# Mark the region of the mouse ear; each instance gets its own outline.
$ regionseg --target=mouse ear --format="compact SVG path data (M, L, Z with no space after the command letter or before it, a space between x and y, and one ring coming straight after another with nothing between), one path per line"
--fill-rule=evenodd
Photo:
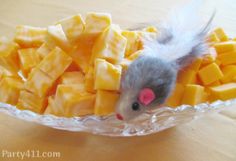
M149 105L155 98L156 97L155 94L152 89L148 88L145 88L141 90L139 94L139 98L138 98L140 103L144 105Z

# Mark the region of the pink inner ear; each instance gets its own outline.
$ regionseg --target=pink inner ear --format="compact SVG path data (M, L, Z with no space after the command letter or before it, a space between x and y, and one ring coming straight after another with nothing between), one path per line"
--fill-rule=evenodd
M142 104L147 105L151 103L155 98L155 95L152 89L148 88L145 88L141 90L139 94L139 100Z

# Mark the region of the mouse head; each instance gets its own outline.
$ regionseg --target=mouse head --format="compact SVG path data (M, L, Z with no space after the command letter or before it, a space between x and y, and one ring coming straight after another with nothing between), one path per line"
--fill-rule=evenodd
M140 115L146 111L157 107L163 104L170 93L176 80L176 76L177 70L174 69L173 66L155 57L145 56L141 56L132 63L125 74L122 80L121 89L121 96L117 104L116 111L116 115L118 119L123 120L129 120L134 118Z

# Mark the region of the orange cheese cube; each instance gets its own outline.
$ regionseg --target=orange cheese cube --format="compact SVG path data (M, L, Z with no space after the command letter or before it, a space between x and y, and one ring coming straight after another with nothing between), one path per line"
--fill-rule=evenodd
M191 65L187 67L187 68L197 72L199 69L202 63L203 59L201 58L196 58L191 64Z
M82 33L83 33L85 26L85 24L81 16L82 15L76 15L63 19L56 23L57 24L61 24L62 27L64 32L65 33L67 37L70 42L75 42L81 34Z
M223 75L225 75L221 78L221 82L224 83L228 83L232 81L233 81L236 76L236 65L228 65L230 66L226 66L222 68Z
M208 54L206 55L205 55L203 59L201 64L201 68L206 66L207 65L208 65L215 62L216 60L216 56L215 56Z
M122 60L124 56L127 41L125 37L121 35L120 31L113 26L112 26L108 28L98 37L93 47L92 54L92 61L96 59L94 58L101 58L105 59L110 62L115 63L120 63Z
M7 104L15 105L17 103L19 96L20 90L23 89L23 84L22 80L21 80L17 78L9 77L5 77L1 79L0 84L0 102L9 103Z
M206 86L208 87L212 87L221 85L221 82L218 80Z
M187 84L189 85L186 85L183 96L182 100L182 104L193 105L195 105L203 102L204 100L204 87L199 85L193 85Z
M235 98L236 94L236 83L227 83L229 84L224 84L219 86L213 87L210 88L211 96L212 94L215 99L216 100L220 99L221 100L226 100L230 99Z
M222 65L228 65L236 63L236 51L232 52L229 52L221 54L216 58L221 62Z
M39 97L43 97L47 95L54 82L54 80L48 76L48 75L43 72L38 68L33 68L35 69L32 69L24 86L25 86L25 89L39 96Z
M47 32L48 33L46 38L46 42L49 47L52 48L56 47L57 46L61 48L62 49L67 52L70 51L71 47L69 41L66 36L61 25L62 24L57 24L59 25L50 26L48 27Z
M21 25L16 27L16 31L14 39L20 46L25 48L26 47L38 47L44 43L45 41L47 30L44 28L28 26Z
M89 67L89 69L85 76L85 87L86 91L93 93L95 92L94 87L95 80L94 79L94 75L95 77L94 72L94 68L93 67Z
M176 83L175 87L171 94L168 98L166 102L166 105L172 107L176 107L180 105L181 103L181 102L183 95L185 86L181 84L177 83Z
M198 71L198 75L200 79L204 85L208 85L222 78L223 77L223 73L222 72L218 66L217 64L213 63L210 64L205 67L204 67Z
M138 50L139 44L139 37L137 33L138 32L132 31L123 31L122 34L127 40L127 43L125 53L125 57L127 57Z
M14 74L16 74L18 72L19 68L18 56L17 52L18 46L17 44L11 41L4 37L0 37L0 66L4 67L5 69Z
M96 95L95 112L94 110L95 115L99 115L99 116L103 115L107 115L115 111L115 107L117 102L119 98L119 94L114 92L106 91L102 90L98 90Z
M234 41L225 41L227 42L216 43L214 46L216 50L217 53L219 54L227 52L232 52L236 51L236 42Z
M83 73L82 72L78 72L74 71L75 72L65 72L60 78L60 83L63 84L80 84L84 83L85 77Z
M110 63L109 63L103 59L96 59L95 66L95 89L98 90L119 90L120 86L121 74L122 69L120 65L116 65L116 66Z
M102 32L108 27L111 25L111 16L110 14L102 13L95 13L91 12L86 15L85 24L85 31L83 32L93 34L98 34Z
M38 48L36 52L40 57L42 59L52 51L52 49L45 43L43 44Z
M72 62L72 58L59 48L57 47L49 53L39 64L37 67L48 75L54 80L55 80L60 77L63 73L69 66Z
M36 52L37 49L33 48L26 48L28 49L24 49L18 50L18 52L20 63L21 70L24 76L27 77L29 72L31 71L31 69L35 67L40 61L39 55Z
M217 36L220 41L227 41L229 38L228 37L222 28L216 28L214 31L214 32Z
M23 90L20 92L20 96L17 104L17 108L21 109L25 109L33 111L37 113L43 113L47 105L47 102L45 98L44 97L40 97L30 92Z
M177 78L177 82L183 84L195 84L196 82L196 73L195 71L190 69L185 69L187 70L181 70L178 74Z
M135 52L127 57L127 59L133 61L143 54L144 54L144 51L143 50L139 50Z

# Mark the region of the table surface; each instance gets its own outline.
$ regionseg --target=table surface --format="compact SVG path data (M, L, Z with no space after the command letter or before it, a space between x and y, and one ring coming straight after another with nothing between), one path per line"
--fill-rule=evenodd
M60 152L60 158L54 158L46 157L45 160L58 160L73 161L77 160L90 161L102 161L106 160L113 161L127 160L144 161L173 161L236 161L236 107L226 108L222 113L214 113L188 123L154 134L148 136L127 138L115 138L100 136L84 133L77 133L57 130L13 118L4 114L0 114L0 161L10 160L13 161L21 159L16 157L10 158L3 157L3 152L24 152L28 150L43 152ZM59 19L78 13L84 14L89 11L107 12L112 14L114 23L120 24L124 28L137 26L140 23L146 23L158 21L164 18L172 6L184 4L187 0L164 0L118 0L114 1L108 0L87 1L69 0L65 1L61 0L50 1L46 0L1 0L0 11L0 35L12 36L14 32L14 27L19 24L26 24L36 26L46 26ZM208 0L202 8L202 15L206 19L215 8L217 9L217 14L214 22L215 26L222 26L230 36L236 36L236 3L232 0ZM28 158L27 160L42 160L42 158Z

